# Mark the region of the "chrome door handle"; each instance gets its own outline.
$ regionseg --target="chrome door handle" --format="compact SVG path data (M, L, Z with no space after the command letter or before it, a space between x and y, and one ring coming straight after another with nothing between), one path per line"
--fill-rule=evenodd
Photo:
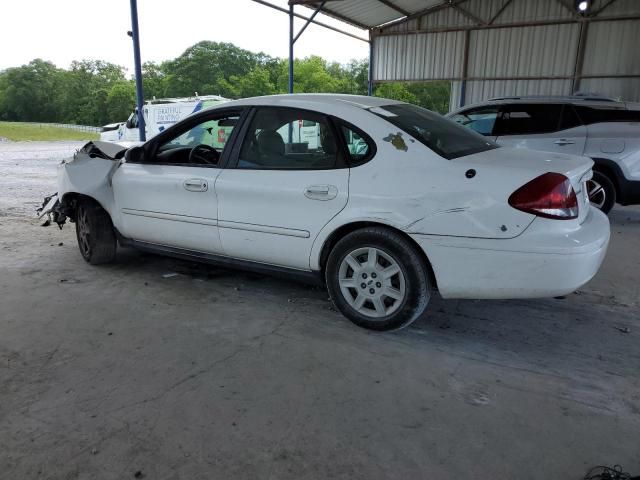
M570 140L565 139L562 139L555 141L554 144L562 146L566 145L570 145L575 144L575 142Z
M306 188L305 192L312 195L328 195L329 193L329 188L327 187L325 188Z
M204 192L208 190L208 184L206 180L200 179L188 179L183 182L183 186L186 190L194 192Z
M337 187L330 185L314 185L305 187L304 194L307 198L315 200L330 200L336 197L338 193Z

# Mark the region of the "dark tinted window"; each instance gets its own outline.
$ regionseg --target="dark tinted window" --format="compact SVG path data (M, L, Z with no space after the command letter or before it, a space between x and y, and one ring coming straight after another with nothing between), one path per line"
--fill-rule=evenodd
M582 106L576 105L575 107L578 114L582 121L587 125L595 123L610 122L640 122L640 111L636 110L616 109L609 107Z
M523 135L548 133L557 131L562 110L562 105L558 104L513 104L513 105L503 105L501 114L496 123L496 129L494 134L499 136L506 135Z
M488 136L491 135L500 109L496 106L491 106L489 107L485 107L477 108L458 113L450 118L457 123L473 130L482 135Z
M560 124L558 130L565 130L577 127L582 125L582 123L571 104L564 104L562 111L562 115L560 120Z
M333 130L326 117L312 112L283 108L261 108L254 116L245 136L240 153L237 168L248 169L321 169L334 168L338 162L339 152L338 144Z
M406 104L398 104L373 108L369 110L383 118L410 135L444 158L451 159L496 148L497 145L471 130L461 126L450 120L445 118L440 115L417 106ZM390 141L394 142L395 136L389 134Z

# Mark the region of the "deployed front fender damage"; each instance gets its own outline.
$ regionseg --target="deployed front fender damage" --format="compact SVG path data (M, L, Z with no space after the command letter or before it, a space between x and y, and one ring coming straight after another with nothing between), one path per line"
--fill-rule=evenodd
M72 158L66 159L58 166L58 192L45 198L42 206L37 212L38 218L42 220L41 225L46 226L54 222L61 228L68 218L74 219L75 200L80 194L91 198L98 202L111 215L114 202L111 180L115 172L122 163L127 148L121 145L107 142L94 141L88 143L76 152Z

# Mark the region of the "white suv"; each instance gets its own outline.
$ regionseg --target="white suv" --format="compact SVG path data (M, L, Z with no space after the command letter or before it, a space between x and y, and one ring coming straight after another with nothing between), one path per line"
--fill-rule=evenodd
M590 201L607 214L616 202L623 205L640 204L640 104L618 102L608 98L589 96L567 96L563 97L508 97L492 99L483 103L464 107L448 114L449 118L505 146L587 156L594 161L594 175L588 186Z

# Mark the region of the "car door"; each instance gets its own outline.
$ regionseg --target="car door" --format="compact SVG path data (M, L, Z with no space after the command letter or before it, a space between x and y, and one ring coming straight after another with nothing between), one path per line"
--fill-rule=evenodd
M230 257L308 271L311 247L320 230L345 207L348 199L349 170L346 165L341 141L333 123L323 114L290 108L262 107L254 111L233 151L229 167L222 171L216 182L220 236L224 253Z
M586 129L581 123L571 104L525 103L503 105L497 120L494 131L497 143L505 146L578 155L582 155L585 147L586 135Z
M217 223L218 204L215 189L215 183L221 171L221 163L225 158L227 140L239 120L241 112L233 111L221 113L212 113L189 120L164 133L145 145L145 157L140 161L126 161L115 173L112 180L116 207L118 212L118 229L125 237L142 242L200 252L218 254L222 252Z
M493 132L496 121L499 114L499 105L488 105L490 106L485 106L473 108L459 112L451 116L450 119L464 126L473 130L482 135L494 140L496 138Z

